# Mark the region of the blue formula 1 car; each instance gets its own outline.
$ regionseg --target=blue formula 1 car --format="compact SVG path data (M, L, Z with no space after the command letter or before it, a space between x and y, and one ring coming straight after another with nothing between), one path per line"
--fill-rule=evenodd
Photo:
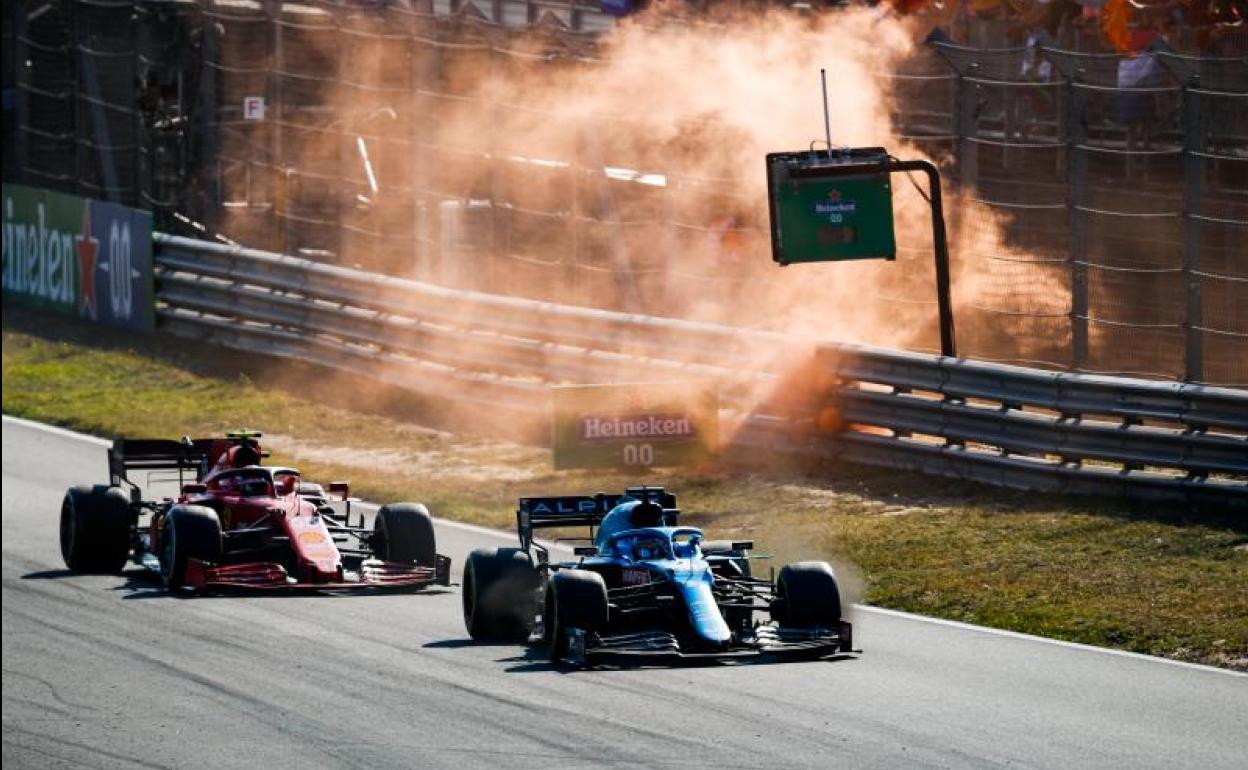
M674 496L658 487L628 488L624 494L520 499L517 514L520 548L474 549L465 562L462 594L465 623L473 640L518 641L540 640L553 663L577 666L617 662L777 657L818 658L852 651L851 623L842 618L839 589L832 569L826 562L799 562L782 567L775 581L753 577L750 564L752 541L705 541L700 529L679 525ZM589 526L589 538L567 538L593 543L576 547L574 561L551 562L549 549L534 541L535 529Z

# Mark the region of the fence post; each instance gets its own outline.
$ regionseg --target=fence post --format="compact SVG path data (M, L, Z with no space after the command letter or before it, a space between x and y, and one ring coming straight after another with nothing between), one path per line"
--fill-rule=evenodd
M1184 273L1187 300L1184 324L1186 356L1185 377L1187 381L1203 381L1203 310L1201 278L1198 274L1200 269L1202 196L1205 184L1205 161L1203 157L1206 142L1204 102L1194 88L1199 84L1198 76L1194 76L1183 86L1183 101L1184 154L1183 159L1184 187L1183 225L1184 233Z
M955 83L955 129L959 175L959 181L964 190L971 190L978 184L978 144L974 141L977 135L978 84L967 79L976 73L979 66L977 62L971 62L964 71L958 70Z
M89 195L82 187L85 166L83 140L87 122L84 117L82 103L83 53L79 46L78 0L70 0L69 7L67 54L70 60L70 69L72 73L72 103L73 125L74 179L69 181L64 191L84 196Z
M288 186L289 182L283 162L282 123L284 119L282 94L283 88L282 74L284 67L282 48L282 27L281 23L282 5L278 2L269 2L264 6L272 29L272 45L269 69L269 104L266 108L266 119L270 121L272 149L272 168L274 189L273 198L274 233L276 240L274 251L283 254L287 253L290 198Z
M349 218L354 225L355 218L344 212L355 209L358 200L355 185L349 183L346 171L347 161L343 154L350 154L346 147L348 140L347 121L354 118L348 112L348 105L354 103L345 96L346 86L347 41L350 37L344 30L344 25L349 23L346 10L337 6L328 6L324 8L333 18L336 57L334 117L337 129L332 135L336 145L336 176L339 184L333 194L336 198L334 207L336 246L336 258L339 264L352 264L363 261L355 259L355 254L348 255L348 251L355 252L355 238L349 235L346 228ZM378 205L377 196L370 189L367 197L370 201L369 210ZM370 260L369 264L376 266L376 262Z
M29 89L30 68L26 63L29 58L27 42L28 28L26 7L23 3L18 5L15 11L14 46L14 85L17 100L16 111L15 153L16 157L16 178L19 182L29 185L31 181L28 174L29 162Z
M1081 209L1086 203L1086 156L1082 146L1086 138L1086 126L1084 120L1084 97L1076 82L1068 77L1066 86L1068 115L1066 120L1067 138L1069 237L1069 256L1071 303L1070 315L1072 356L1071 369L1082 369L1088 362L1088 297L1085 217Z
M568 169L571 197L569 211L569 219L571 230L571 244L570 253L564 256L564 292L573 304L582 304L579 281L579 266L582 252L584 204L585 192L583 188L587 178L584 165L583 150L585 128L581 125L582 118L577 117L577 125L573 130L573 143L571 161Z
M199 163L201 170L200 177L205 200L201 200L202 208L197 218L214 233L220 230L220 211L222 204L221 175L221 164L218 141L219 119L217 84L217 69L210 64L220 62L217 24L204 24L201 43L199 90L200 103L195 124L200 143ZM248 189L248 202L251 193Z
M430 153L428 145L432 143L434 135L432 100L419 92L430 88L435 74L428 50L428 44L419 42L426 33L424 20L414 16L407 19L407 30L413 68L410 95L411 183L413 190L413 232L415 243L413 253L413 270L418 280L433 280L433 267L435 256L431 238L434 210L428 193Z
M511 208L504 209L504 161L500 158L501 130L505 120L499 88L504 76L504 58L508 55L499 52L503 46L511 47L514 38L510 31L493 28L486 31L485 35L490 44L488 50L488 70L491 82L486 93L489 101L484 111L490 118L488 158L486 174L490 200L490 247L475 277L474 288L492 293L503 292L505 271L503 267L508 251Z
M155 196L144 183L144 153L146 133L142 103L143 94L138 92L136 84L132 90L130 105L134 110L133 121L134 129L132 169L133 177L132 197L127 204L140 209L149 208L148 204L150 199L152 212L155 217ZM137 1L131 3L130 13L134 31L132 65L132 82L139 85L143 68L142 41L151 39L152 31L146 10ZM187 114L183 104L182 81L183 77L181 54L176 63L179 72L178 107L177 113L180 118ZM183 152L179 157L184 165L189 158ZM150 168L153 164L150 157L146 165Z

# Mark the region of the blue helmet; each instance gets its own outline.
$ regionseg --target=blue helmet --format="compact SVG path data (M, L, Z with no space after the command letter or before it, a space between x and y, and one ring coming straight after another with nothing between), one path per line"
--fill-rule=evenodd
M642 501L630 499L618 504L604 517L599 525L595 539L595 545L601 550L613 535L627 530L664 525L664 512L662 506L650 501Z

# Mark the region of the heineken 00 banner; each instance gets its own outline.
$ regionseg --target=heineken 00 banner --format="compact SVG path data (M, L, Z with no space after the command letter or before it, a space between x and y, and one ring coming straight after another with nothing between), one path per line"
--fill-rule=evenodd
M72 315L108 325L150 332L154 323L152 252L152 221L149 213L114 204L17 185L4 184L2 194L3 224L3 299Z
M666 383L662 384L642 384L563 386L553 388L553 455L556 468L609 468L667 466L701 462L712 458L716 448L718 429L718 402L716 386L712 383Z

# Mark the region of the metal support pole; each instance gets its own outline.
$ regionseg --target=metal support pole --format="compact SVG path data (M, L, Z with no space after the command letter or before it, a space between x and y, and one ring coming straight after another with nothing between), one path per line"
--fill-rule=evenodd
M1070 314L1071 336L1071 368L1078 370L1087 366L1089 354L1088 325L1089 312L1086 231L1086 219L1080 208L1086 204L1087 181L1086 176L1087 159L1085 151L1081 149L1085 139L1084 102L1083 94L1072 81L1067 83L1069 115L1066 124L1068 130L1066 147L1068 167L1069 256L1071 304Z
M140 104L141 97L136 88L131 88L129 107L134 110L133 120L134 134L131 167L133 176L131 196L128 200L129 205L142 209L154 204L156 197L155 185L144 185L144 151L146 146L145 137L144 114ZM131 83L140 83L140 74L143 70L143 43L151 41L156 32L152 28L154 24L147 9L135 1L131 6L131 18L135 20L135 34L133 40ZM183 117L181 80L182 76L180 56L176 64L179 74L179 118ZM155 164L150 158L146 165L149 169ZM185 156L180 156L184 164L187 160ZM176 19L173 23L177 27Z
M504 109L501 104L501 96L496 89L503 80L504 55L497 52L500 47L491 39L489 50L489 70L493 81L490 88L488 112L491 118L490 137L486 174L490 200L490 245L487 253L479 257L483 263L474 272L475 289L493 293L503 292L505 285L505 269L503 261L508 250L507 243L510 220L510 208L504 208L506 172L501 150L502 127L505 123ZM510 45L512 41L508 39L502 44ZM496 33L492 30L486 34L492 35Z
M949 357L956 357L955 333L951 299L951 283L946 231L943 214L942 193L939 172L935 165L926 160L911 161L891 161L888 167L889 173L921 171L927 175L928 180L934 247L935 270L941 343L941 355Z
M1186 313L1184 322L1185 340L1185 380L1195 382L1204 381L1204 357L1202 280L1199 274L1201 265L1201 224L1202 196L1205 184L1205 162L1201 155L1205 149L1205 118L1204 105L1199 94L1192 88L1199 83L1194 77L1183 89L1183 121L1185 145L1183 158L1184 184L1183 228L1184 232L1184 278L1186 282Z
M16 180L28 186L32 182L28 173L29 161L29 121L30 117L29 90L32 67L28 66L28 46L26 42L28 34L28 18L25 3L18 5L15 11L14 47L15 69L14 86L16 93Z
M282 8L280 3L272 2L265 6L272 28L272 46L269 70L269 103L265 112L265 120L269 122L272 146L271 164L274 187L273 201L274 225L273 232L277 234L276 252L287 254L290 243L289 223L290 201L290 183L284 164L282 125L284 118L282 91L283 87L284 58L282 48L283 39L281 22Z
M978 183L978 143L974 141L978 132L978 84L969 78L975 75L978 68L978 63L971 63L965 73L959 72L955 82L955 106L954 125L956 138L958 179L964 189L973 189Z
M74 177L64 188L65 192L89 197L89 193L83 189L82 184L85 177L84 141L88 133L87 122L82 104L83 78L83 60L85 56L79 41L79 14L78 1L69 3L69 39L67 48L73 80L72 95L72 106L74 137L73 161Z
M935 165L926 160L901 161L890 157L877 163L858 163L822 166L791 171L791 179L809 176L827 177L852 176L882 172L891 174L921 171L927 175L929 188L927 197L931 211L939 326L941 342L941 356L956 357L955 330L952 309L950 268L939 171Z
M223 192L221 188L221 161L218 149L219 118L216 68L209 64L219 62L220 42L216 24L204 25L201 52L199 59L199 92L200 104L194 125L200 144L198 156L198 165L201 170L203 186L207 188L200 200L199 220L213 232L218 232L220 228L220 212ZM248 200L250 203L250 193L248 189Z
M348 121L352 123L351 129L358 135L367 129L355 127L355 116L348 112L346 105L349 101L344 96L349 73L347 44L348 36L342 29L348 23L345 11L339 7L327 8L334 19L334 26L337 80L334 107L334 121L337 130L333 134L336 146L335 150L336 175L339 181L334 208L335 227L334 236L336 242L332 250L340 264L361 262L355 257L359 252L352 236L348 236L346 226L349 220L356 220L344 212L358 208L357 195L344 196L342 190L356 190L349 182L347 170L348 159L352 154L347 147ZM368 195L370 212L378 205L377 196L370 190ZM370 261L377 250L389 253L388 249L376 250L369 248ZM385 270L390 272L394 268L387 264ZM371 223L375 223L375 218L369 217Z
M826 76L826 68L820 68L822 95L822 103L824 116L825 130L825 138L826 150L829 158L831 157L832 151L829 108L827 95Z
M412 65L411 84L408 94L410 157L410 175L412 191L414 247L409 269L418 280L431 280L434 252L429 244L433 211L427 189L429 184L427 151L421 144L432 141L432 127L429 117L431 109L427 98L419 92L432 86L433 74L426 48L419 42L420 21L406 16L408 49Z
M580 292L579 267L583 246L582 218L584 214L584 205L585 193L583 189L587 179L583 159L584 129L578 125L573 130L573 142L571 160L567 172L569 181L568 186L570 191L569 222L571 237L571 247L565 259L563 282L565 296L570 297L573 304L580 304L582 300Z

